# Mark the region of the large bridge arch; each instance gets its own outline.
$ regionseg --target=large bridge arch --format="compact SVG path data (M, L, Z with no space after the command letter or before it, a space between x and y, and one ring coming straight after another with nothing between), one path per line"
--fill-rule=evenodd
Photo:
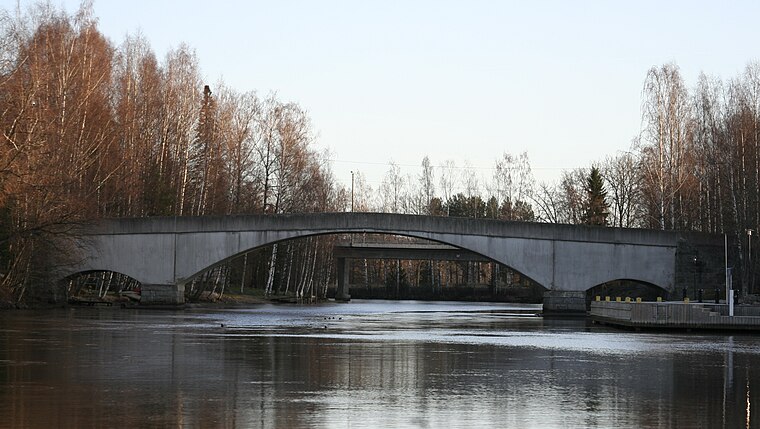
M679 235L673 232L647 230L499 221L494 220L371 213L323 213L319 214L139 218L104 220L80 230L82 254L81 261L62 275L91 270L107 270L125 273L145 284L182 285L199 272L247 250L290 239L315 235L343 233L374 233L410 236L447 244L480 254L523 273L551 291L579 293L611 279L632 278L672 291L675 287L676 263Z
M237 253L227 256L223 259L215 262L211 265L205 266L185 279L184 282L189 282L196 278L208 270L222 264L251 251L275 244L279 244L291 240L318 236L327 235L356 234L358 232L351 230L338 230L334 231L300 235L279 239L280 240L264 243L252 248L243 249ZM493 262L500 263L525 276L529 277L526 273L522 272L517 269L502 262L477 252L457 246L451 243L428 239L422 236L397 233L381 233L384 234L409 238L420 239L454 247L470 254L478 255L483 258L478 260L485 262ZM381 234L376 231L363 231L374 234ZM549 287L539 284L546 289ZM351 259L349 256L345 259ZM451 260L457 260L456 258ZM535 282L532 278L530 279Z

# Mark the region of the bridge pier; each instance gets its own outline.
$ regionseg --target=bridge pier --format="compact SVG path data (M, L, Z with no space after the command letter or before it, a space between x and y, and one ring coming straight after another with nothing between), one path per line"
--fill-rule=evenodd
M586 314L586 291L560 291L548 290L544 292L543 305L543 310L544 314Z
M140 305L183 305L185 302L185 288L184 284L180 285L164 284L141 284L141 292Z
M337 260L336 271L337 283L336 298L335 296L336 301L343 301L345 302L350 301L349 286L349 275L346 262L346 258L342 257L338 257Z

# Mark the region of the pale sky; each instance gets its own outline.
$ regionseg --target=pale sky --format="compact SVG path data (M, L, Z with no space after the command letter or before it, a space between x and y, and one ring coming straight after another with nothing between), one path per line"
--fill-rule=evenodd
M535 176L540 180L555 180L563 169L588 166L593 162L628 149L640 129L641 90L648 68L676 61L689 87L695 84L700 71L729 80L741 72L748 62L760 59L760 1L721 2L677 1L377 1L226 1L96 0L94 6L100 30L118 46L128 33L142 32L161 61L168 50L184 42L196 50L205 80L212 86L221 79L239 91L256 90L262 97L275 90L283 101L295 101L310 113L319 148L330 148L336 179L350 187L350 170L361 171L376 190L391 160L401 165L403 173L418 174L423 156L428 155L435 166L450 158L462 167L466 159L486 181L495 162L504 152L528 152ZM72 13L78 8L79 0L52 1ZM0 0L0 6L12 10L17 0Z

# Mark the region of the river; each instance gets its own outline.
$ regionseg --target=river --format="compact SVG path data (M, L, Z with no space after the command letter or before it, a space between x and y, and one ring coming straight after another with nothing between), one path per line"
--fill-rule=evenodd
M375 301L354 301L348 304L329 303L311 306L265 305L244 309L189 309L175 311L92 308L0 312L0 427L38 428L61 427L238 427L315 428L374 427L657 428L760 428L760 337L749 334L630 332L592 325L581 319L547 319L533 315L539 306L499 304Z

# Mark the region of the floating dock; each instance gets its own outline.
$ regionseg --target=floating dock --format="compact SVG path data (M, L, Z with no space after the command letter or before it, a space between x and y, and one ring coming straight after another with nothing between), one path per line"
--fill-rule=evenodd
M664 329L760 331L760 306L734 306L734 316L729 316L728 304L713 304L682 302L626 302L592 301L589 314L593 322L607 325L639 329Z

